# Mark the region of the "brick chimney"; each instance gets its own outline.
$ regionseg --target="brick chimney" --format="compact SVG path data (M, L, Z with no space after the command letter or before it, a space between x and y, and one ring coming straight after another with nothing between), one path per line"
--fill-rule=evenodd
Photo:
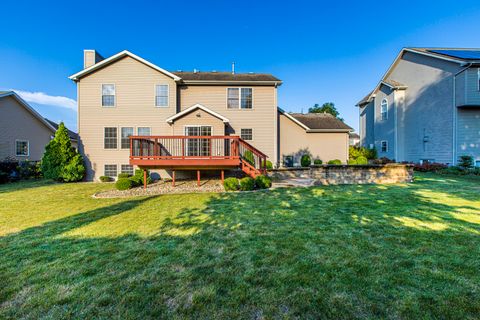
M85 69L103 60L104 59L99 53L94 50L84 50L84 69Z

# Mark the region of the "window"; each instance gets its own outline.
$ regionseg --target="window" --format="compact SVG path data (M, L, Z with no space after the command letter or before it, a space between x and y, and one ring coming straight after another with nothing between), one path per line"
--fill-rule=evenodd
M239 109L237 108L246 109L253 109L253 88L227 88L227 108L234 109Z
M239 109L239 88L228 88L227 91L227 108Z
M150 134L150 127L138 127L137 130L137 134L140 136L149 136Z
M477 90L480 91L480 68L477 68Z
M113 177L111 178L116 178L117 176L117 165L115 164L105 164L104 167L104 176Z
M241 129L241 133L240 135L243 140L253 140L253 130L251 129Z
M25 140L16 140L16 156L29 156L29 141Z
M480 160L476 160L478 161L475 161L475 167L480 167Z
M156 90L155 97L155 106L158 107L168 107L168 85L156 85L155 90Z
M102 84L102 106L105 107L111 107L115 106L115 85L113 84Z
M386 141L381 141L381 152L388 152L388 142Z
M134 133L134 128L132 127L122 127L121 130L121 148L124 149L129 149L130 147L130 141L129 137L133 135Z
M104 149L117 149L117 128L115 127L108 127L104 128Z
M133 166L128 164L122 164L121 167L121 173L126 173L130 175L133 175L134 173Z
M381 103L381 120L386 120L388 117L388 103L387 99L383 99Z

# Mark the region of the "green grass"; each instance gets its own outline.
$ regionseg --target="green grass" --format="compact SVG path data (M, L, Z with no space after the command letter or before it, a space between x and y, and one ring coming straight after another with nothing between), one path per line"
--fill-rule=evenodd
M27 182L0 186L0 318L56 319L75 318L95 319L104 318L223 318L268 319L311 318L390 318L394 319L433 318L477 319L480 314L480 180L476 178L453 177L423 174L411 185L332 186L250 193L171 195L122 199L92 199L92 193L112 188L112 184L56 184L44 182Z

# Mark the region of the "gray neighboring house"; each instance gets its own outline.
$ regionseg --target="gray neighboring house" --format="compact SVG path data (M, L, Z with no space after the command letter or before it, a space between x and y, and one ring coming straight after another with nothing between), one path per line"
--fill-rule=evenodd
M54 136L59 124L44 118L37 112L25 101L13 91L0 91L0 160L7 158L13 158L19 160L25 160L38 161L42 158L46 145ZM69 130L69 135L73 145L76 149L77 143L77 134Z
M457 164L460 155L470 155L474 157L476 166L480 166L480 49L438 48L403 48L373 91L358 103L360 122L360 145L367 147L376 147L379 157L386 157L400 161L406 161L418 163L427 162L437 162L453 165Z

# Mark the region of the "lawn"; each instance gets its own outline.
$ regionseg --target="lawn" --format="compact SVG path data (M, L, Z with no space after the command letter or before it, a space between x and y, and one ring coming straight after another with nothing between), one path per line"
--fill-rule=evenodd
M480 316L480 179L422 174L412 184L316 187L301 189L286 189L254 193L168 195L125 199L92 199L92 193L112 188L111 184L86 183L60 184L37 182L18 183L0 186L0 318L57 319L76 318L120 318L124 319L169 318L243 318L247 319L332 318L389 318L393 319L434 318L474 319Z

